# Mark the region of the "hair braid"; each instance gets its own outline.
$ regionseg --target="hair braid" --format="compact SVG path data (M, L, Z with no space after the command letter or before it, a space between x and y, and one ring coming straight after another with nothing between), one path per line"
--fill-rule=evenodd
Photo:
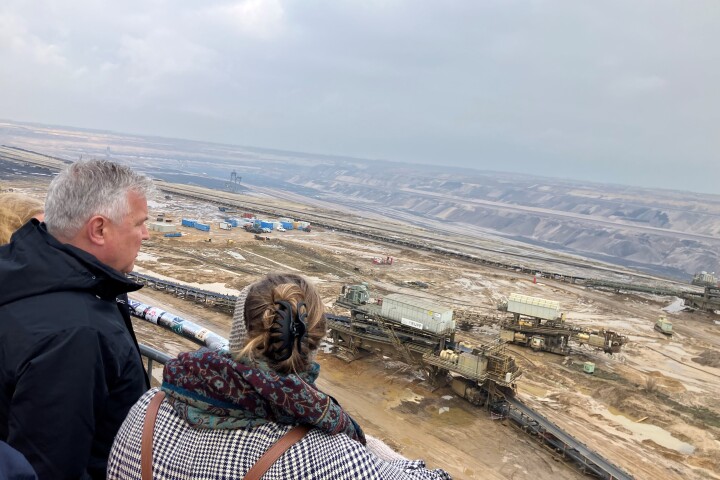
M246 356L251 358L264 357L278 373L298 372L307 370L310 365L310 353L317 350L326 332L326 326L323 303L316 289L301 276L292 274L282 275L273 274L267 277L250 288L245 305L245 318L248 340L244 347L239 352L234 353L234 357ZM298 315L297 307L300 302L304 303L307 314L305 318L305 334L298 350L295 341L290 345L291 351L289 358L281 360L288 353L284 345L284 338L276 327L281 320L280 308L275 302L286 302L291 306L293 319Z

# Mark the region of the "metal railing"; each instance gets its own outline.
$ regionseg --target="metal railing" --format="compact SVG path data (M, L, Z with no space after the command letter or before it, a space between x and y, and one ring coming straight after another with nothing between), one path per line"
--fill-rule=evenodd
M227 339L206 328L161 309L144 304L130 298L128 302L131 316L138 318L172 333L187 339L198 345L222 352L227 351L228 343ZM153 373L154 363L165 364L174 357L147 345L140 343L139 348L142 357L146 359L147 374L153 387Z
M152 374L153 370L153 363L156 362L162 365L164 365L174 357L168 354L148 346L141 343L139 345L141 356L147 359L147 368L148 376L152 385L153 378Z

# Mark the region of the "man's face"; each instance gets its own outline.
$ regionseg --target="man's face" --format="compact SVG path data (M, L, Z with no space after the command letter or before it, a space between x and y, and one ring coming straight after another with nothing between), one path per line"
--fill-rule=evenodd
M149 235L145 223L148 218L147 201L144 196L131 191L128 194L129 212L118 224L109 220L105 236L106 242L103 249L103 262L122 273L130 273L133 269L135 260L141 247L142 240L148 239Z

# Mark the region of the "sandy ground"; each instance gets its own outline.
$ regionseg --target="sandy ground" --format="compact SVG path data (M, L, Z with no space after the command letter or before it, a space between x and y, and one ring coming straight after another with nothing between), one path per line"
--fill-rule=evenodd
M271 233L272 240L262 243L243 231L220 232L215 225L210 235L183 228L188 235L179 239L166 239L154 232L136 263L142 271L230 293L270 271L298 271L314 279L329 309L339 313L347 313L332 306L343 285L368 281L374 297L397 291L430 299L460 311L474 312L482 319L457 335L468 342L482 342L498 332L497 302L515 292L559 301L568 321L580 325L611 328L630 337L622 352L613 356L579 346L569 358L510 346L524 373L517 385L522 400L638 479L720 479L720 357L720 315L678 311L674 298L601 292L543 278L537 279L511 271L491 269L401 247L384 245L330 231ZM383 439L409 457L425 458L431 467L445 467L455 478L510 479L584 478L521 432L501 422L491 420L487 412L453 396L448 388L432 389L419 375L396 361L370 356L348 364L330 355L321 355L322 374L319 385L339 400L370 433ZM229 332L230 316L146 288L133 296L141 301L165 308L226 336ZM213 223L223 218L214 206L178 197L151 205L152 213L164 212L177 218L194 216ZM189 342L137 320L139 340L171 353L196 348ZM655 319L664 312L673 323L675 335L670 339L653 330ZM393 266L372 265L372 257L391 255L397 260ZM596 374L588 375L581 371L584 360L596 363ZM411 281L427 282L427 290L407 287ZM36 194L42 188L25 184L19 186Z

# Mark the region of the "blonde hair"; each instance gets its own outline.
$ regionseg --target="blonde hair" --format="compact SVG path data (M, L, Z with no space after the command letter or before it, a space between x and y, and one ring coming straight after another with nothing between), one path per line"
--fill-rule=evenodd
M316 289L301 276L293 274L271 274L250 287L244 307L244 319L247 330L247 343L238 351L231 352L234 359L245 357L252 359L262 357L279 373L301 372L309 369L311 361L308 354L317 350L326 333L326 324L322 299ZM274 327L280 318L279 307L276 302L286 302L292 307L292 316L298 316L298 304L305 304L302 312L307 314L305 318L306 332L298 349L292 341L291 353L284 349L282 336ZM289 353L289 358L281 360Z
M41 201L23 194L15 193L5 193L0 195L0 246L9 243L12 234L29 220L44 211L44 206Z

